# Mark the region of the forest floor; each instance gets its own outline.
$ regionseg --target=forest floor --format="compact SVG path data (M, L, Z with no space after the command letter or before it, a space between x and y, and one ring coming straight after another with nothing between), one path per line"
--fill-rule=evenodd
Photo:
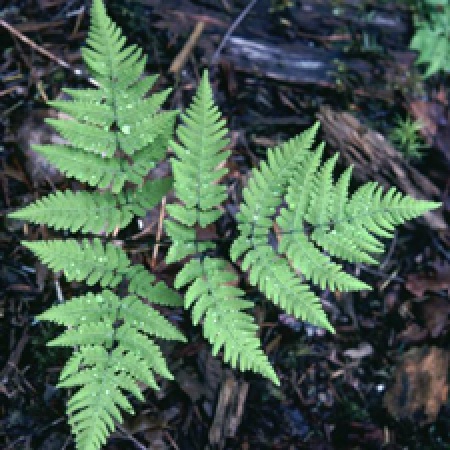
M440 73L424 80L408 45L414 32L414 2L390 2L359 0L258 0L244 16L247 2L235 0L112 0L105 3L129 42L138 44L148 56L148 73L160 73L158 88L174 86L167 108L185 108L189 103L204 67L209 67L215 97L231 131L230 174L226 182L238 190L245 185L249 170L265 157L266 149L294 136L319 119L327 156L340 151L340 170L353 163L355 184L375 180L418 198L443 202L442 208L398 229L378 267L359 265L350 269L373 288L371 292L354 293L324 292L320 299L336 331L334 335L287 316L246 284L248 297L255 301L254 313L261 328L260 338L282 382L278 388L260 377L232 370L212 353L199 328L192 326L188 313L176 310L174 317L190 343L163 348L176 381L162 383L158 394L146 392L147 400L109 441L106 449L293 449L330 450L335 449L450 450L450 404L448 398L448 371L450 359L450 234L448 226L450 203L450 123L448 75ZM81 186L63 177L29 150L32 144L51 142L53 132L42 122L48 111L45 100L57 98L63 87L89 87L74 71L83 68L80 51L90 21L82 0L19 0L0 5L0 19L13 27L8 30L0 25L0 203L3 216L0 231L0 312L1 316L0 365L0 449L62 450L74 448L65 414L67 392L54 387L69 352L44 346L57 332L56 328L33 319L61 296L69 299L75 285L53 274L20 245L20 240L46 236L49 230L6 219L3 215L57 188ZM412 158L388 141L398 117L422 120L423 126L417 139L424 147L421 158ZM176 269L162 264L166 250L162 246L156 260L160 277L172 284ZM159 209L154 209L142 220L148 236L155 235ZM215 231L220 237L234 231L235 222L224 214ZM145 264L155 267L151 251L142 254ZM238 203L231 202L227 214L235 213ZM137 223L127 232L138 233ZM162 164L161 173L167 173L168 165Z

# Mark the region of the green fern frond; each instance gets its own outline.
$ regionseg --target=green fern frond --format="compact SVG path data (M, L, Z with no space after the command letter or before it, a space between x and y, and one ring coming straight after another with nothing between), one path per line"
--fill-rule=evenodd
M70 145L35 146L36 151L43 154L53 164L68 175L88 183L93 187L108 188L112 183L111 190L115 193L120 192L126 180L140 185L150 168L163 157L169 138L172 133L176 111L166 112L159 112L161 106L172 90L168 89L143 98L156 82L157 75L140 79L145 67L146 59L135 45L126 46L120 28L109 19L101 0L94 0L91 13L92 19L86 46L82 51L83 59L101 87L97 90L64 89L73 99L69 101L59 100L49 102L50 105L70 115L75 120L49 119L45 120L51 125L66 139L70 141ZM135 156L127 160L117 161L122 153Z
M379 237L391 237L394 227L433 208L439 207L439 203L420 201L401 195L393 187L383 198L381 188L375 183L368 183L359 189L349 198L348 191L352 169L343 172L337 183L333 183L332 176L338 154L321 166L323 143L312 153L310 148L319 124L317 123L304 134L307 138L290 140L289 144L268 152L268 162L261 162L259 169L254 169L247 186L243 191L244 202L238 214L240 236L233 242L230 253L233 262L245 254L241 268L249 271L249 283L258 286L268 297L298 318L332 330L317 298L294 276L287 261L279 257L285 254L289 261L305 278L321 287L346 291L369 289L370 287L344 271L341 265L331 260L330 256L338 257L346 261L372 263L376 262L371 253L381 253L384 249ZM282 208L276 222L281 229L281 238L278 250L279 254L267 243L272 226L276 207L285 193L287 206ZM295 156L289 151L292 147L293 142L296 146Z
M96 450L106 442L106 438L115 428L115 421L122 423L121 409L129 413L134 412L123 391L128 391L143 402L144 398L136 382L143 382L158 390L154 372L169 379L173 378L158 347L149 336L172 340L186 341L184 336L160 314L155 309L143 304L136 296L127 296L123 300L110 290L105 290L97 294L89 293L53 307L36 318L70 326L63 334L48 343L49 346L79 346L67 363L61 374L58 387L81 387L68 402L69 421L75 434L78 448Z
M103 244L100 239L93 239L91 243L88 239L83 239L80 243L72 238L65 240L53 240L38 242L23 242L23 245L30 249L33 253L53 270L56 271L63 270L65 277L70 281L74 280L79 281L86 280L88 285L93 285L99 282L102 287L110 286L115 287L121 282L124 274L129 270L130 262L125 252L118 247L112 244Z
M35 223L48 225L58 229L65 229L74 232L80 231L97 233L104 232L111 233L116 227L123 228L129 224L133 216L131 210L118 207L116 196L108 192L88 192L84 191L74 192L67 190L63 191L58 191L45 197L22 209L9 215L12 218L26 220ZM133 207L129 209L135 211L138 207Z
M197 324L202 319L204 337L213 345L213 353L217 354L224 347L224 362L230 362L231 366L260 373L278 384L278 379L266 356L261 349L259 339L255 336L257 327L252 318L245 310L251 307L252 303L242 299L243 291L228 285L235 277L224 270L226 263L220 259L199 257L207 250L214 250L217 246L212 242L197 242L196 237L196 230L189 228L197 224L201 227L208 226L220 217L221 212L217 207L227 196L225 187L216 183L220 178L227 173L227 169L221 167L231 152L223 150L229 141L226 137L227 129L218 109L214 104L212 92L208 79L208 72L205 70L191 105L182 116L183 125L179 126L176 133L180 143L170 142L177 158L171 158L176 196L183 204L169 204L166 209L175 221L165 220L165 228L172 241L166 259L167 264L192 256L176 277L174 286L178 289L192 282L185 295L185 308L192 308L193 323Z
M72 327L79 327L102 322L111 322L117 320L123 320L132 325L141 332L165 339L186 341L184 336L157 311L149 306L142 303L136 296L130 295L121 299L113 292L109 290L105 290L98 294L88 293L82 296L73 298L69 301L55 306L38 316L37 320L45 320ZM71 343L72 331L77 334L74 330L67 330L64 334L52 341L48 345L78 345L99 343L95 337L90 342L85 333L77 333L82 335L72 339L83 339L83 342Z
M369 286L343 272L341 266L331 261L329 257L321 252L314 244L320 247L331 255L350 262L371 263L377 262L370 254L383 252L384 246L378 237L391 238L395 227L432 209L439 207L439 203L415 200L410 197L401 195L395 188L391 188L383 198L381 187L376 183L367 183L361 187L349 198L348 191L351 174L351 168L343 173L337 183L333 183L332 174L338 155L331 158L319 169L320 158L322 153L319 147L313 158L309 159L292 179L286 199L288 207L281 210L277 222L283 231L279 250L287 256L306 278L321 286L343 291L369 289ZM305 233L305 226L312 226L312 232L309 237Z
M384 249L383 243L376 238L380 237L391 238L395 227L421 215L430 210L440 207L442 203L414 199L406 195L401 194L396 188L392 187L383 195L383 188L377 182L369 182L360 187L345 204L343 212L334 225L333 230L329 231L334 241L344 240L350 244L348 248L350 254L347 256L338 254L338 250L329 245L331 251L340 257L353 261L362 261L363 259L352 253L350 249L355 248L361 254L369 255L371 244L380 252ZM372 241L366 237L371 236Z
M227 198L225 186L216 184L219 179L228 172L226 168L217 169L224 162L230 154L229 150L224 151L224 147L229 143L229 139L225 137L228 131L225 126L225 122L213 101L211 88L208 79L208 73L205 69L196 94L190 106L181 117L184 125L178 127L176 134L182 144L172 141L170 144L178 159L172 157L171 162L175 181L174 185L177 198L182 201L184 205L168 205L167 210L171 216L188 226L198 223L201 227L205 227L219 218L222 213L215 207Z
M225 284L236 281L236 276L226 270L226 261L219 259L206 257L202 262L197 259L191 259L177 275L175 285L178 289L191 282L185 296L185 307L189 309L193 304L192 313L193 322L195 326L203 317L203 332L205 337L213 346L213 354L215 355L224 347L224 362L229 362L233 368L239 368L244 371L249 370L261 374L279 385L279 381L265 354L260 347L260 342L256 335L258 327L253 320L253 317L244 311L252 307L253 303L240 298L245 294L241 289Z

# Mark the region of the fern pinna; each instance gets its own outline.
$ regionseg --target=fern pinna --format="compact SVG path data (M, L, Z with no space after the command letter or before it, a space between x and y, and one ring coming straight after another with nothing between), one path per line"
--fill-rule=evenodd
M144 177L155 164L164 157L177 112L161 112L160 108L171 90L164 91L145 97L156 81L156 76L140 79L147 61L136 46L126 46L119 27L108 18L102 0L94 0L91 13L91 24L86 47L82 51L83 58L100 89L66 90L73 100L48 102L54 107L70 115L74 120L47 120L69 143L65 145L35 146L35 150L46 156L51 163L67 174L103 191L56 192L15 213L10 216L48 225L56 229L104 235L126 227L135 216L158 204L174 182L169 178L144 183ZM79 388L68 403L69 422L76 437L77 449L98 450L122 418L122 410L133 413L127 392L144 401L138 382L142 382L157 390L155 374L171 379L171 374L154 338L184 341L184 336L156 310L141 300L169 306L182 306L181 296L151 275L142 265L132 265L125 251L113 243L104 243L99 237L78 241L73 239L23 243L55 271L62 270L68 280L86 281L89 286L100 284L101 289L73 299L69 302L55 306L37 317L41 320L49 320L69 327L66 331L48 344L75 347L73 354L62 371L58 386Z
M53 307L37 317L69 327L66 331L48 344L74 347L74 352L61 373L59 386L80 388L68 402L69 419L79 450L98 450L122 418L121 410L133 411L127 392L143 400L138 381L157 389L155 375L172 378L154 338L185 341L182 334L157 311L141 300L165 306L183 306L180 294L160 282L141 265L133 265L124 250L117 243L107 242L101 237L127 227L133 218L156 205L173 186L178 201L167 206L168 217L164 222L165 230L171 240L165 263L184 262L174 282L176 290L185 288L184 307L192 310L193 324L201 323L205 337L212 344L214 355L223 350L223 359L233 367L258 373L278 384L279 380L256 336L258 328L249 312L254 303L246 299L228 259L219 257L215 241L197 239L198 229L210 226L221 216L220 204L227 199L226 189L219 181L228 173L224 163L230 154L225 123L214 101L206 70L203 75L192 103L182 116L174 140L173 131L176 112L161 112L160 108L169 93L169 89L146 97L157 77L141 78L146 60L135 46L126 46L120 29L108 18L102 0L93 0L91 25L83 58L100 89L65 90L73 100L49 102L52 106L70 115L73 120L48 120L70 143L33 147L63 172L99 190L95 191L58 191L9 216L63 230L100 235L89 238L23 243L54 271L62 270L68 280L85 281L96 290ZM333 177L337 154L321 165L324 143L312 149L319 123L267 153L267 160L253 169L237 216L239 236L231 245L230 259L248 273L249 283L258 287L267 298L295 317L333 331L311 283L333 290L348 291L371 288L347 273L340 262L377 263L375 256L384 250L382 239L391 237L394 227L440 205L433 202L413 200L392 188L384 194L377 183L367 183L349 195L351 167L334 182ZM169 141L175 155L171 159L173 178L143 182L148 170L164 157ZM275 246L270 238L275 233L278 239Z

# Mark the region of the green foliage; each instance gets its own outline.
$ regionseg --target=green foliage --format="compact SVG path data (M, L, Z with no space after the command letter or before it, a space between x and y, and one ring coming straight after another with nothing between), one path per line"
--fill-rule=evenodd
M144 177L155 164L164 157L169 139L172 135L176 112L158 112L170 89L144 98L156 81L156 76L140 79L146 62L135 46L126 47L120 30L107 16L101 0L93 0L91 26L82 57L101 88L84 90L66 89L72 100L48 102L54 107L70 115L74 120L48 119L49 123L69 142L64 145L34 146L35 150L68 175L106 191L57 191L14 213L10 217L47 225L56 229L104 235L126 227L134 217L159 204L172 186L173 178L144 182ZM78 388L68 402L67 411L78 449L97 450L106 442L108 436L122 420L122 411L133 413L128 394L144 401L138 381L158 390L155 375L173 379L154 338L185 341L184 336L158 312L142 300L168 306L182 306L180 295L155 279L143 266L132 265L125 251L114 243L105 243L98 238L79 241L73 239L23 243L54 271L63 271L67 280L85 281L88 286L100 285L103 290L96 294L90 293L53 307L39 316L39 320L51 321L69 327L63 334L48 343L52 346L66 346L74 348L73 354L62 371L58 387ZM110 289L121 291L120 297Z
M183 125L178 127L177 134L180 144L172 140L171 145L177 157L171 159L176 197L184 204L172 204L167 206L167 210L176 222L166 220L166 230L173 241L165 262L170 263L192 256L190 260L176 276L175 287L179 289L191 283L185 295L185 308L193 306L192 311L193 321L195 325L203 318L203 333L213 346L213 354L217 354L224 347L224 361L243 370L251 370L264 375L279 385L278 379L266 356L260 347L259 339L255 335L257 328L252 316L244 311L252 306L251 302L242 299L245 292L229 284L236 281L236 277L227 270L227 262L218 258L202 257L202 251L216 249L213 242L196 242L196 230L188 228L196 224L203 228L213 223L222 214L217 206L227 198L225 187L216 183L227 173L227 169L221 167L230 153L225 147L228 143L225 121L214 104L206 70L191 105L182 116Z
M122 418L121 409L133 415L134 411L124 392L129 392L143 402L144 398L137 383L138 380L158 390L154 372L168 379L173 379L158 347L150 336L154 336L166 339L185 340L179 331L155 310L143 304L137 296L128 296L121 299L109 289L97 294L90 293L73 299L69 302L55 306L36 318L51 321L69 327L63 334L49 342L49 346L78 346L61 373L58 387L81 387L68 403L69 422L76 437L77 447L81 449L97 449L106 442L106 438L115 428L114 419L121 424Z
M391 237L394 227L431 209L439 207L439 203L415 200L399 193L392 187L383 198L381 187L374 183L367 183L361 187L349 199L348 192L351 168L344 172L337 182L333 184L332 173L337 158L337 154L320 167L323 145L319 145L315 152L310 149L319 124L317 123L302 134L282 145L268 151L267 162L261 162L259 169L253 169L252 176L243 192L244 202L238 215L240 235L233 243L230 251L233 262L244 256L241 269L249 271L249 280L252 285L257 285L268 298L296 317L332 331L332 326L328 321L317 297L297 275L299 270L304 278L318 284L323 288L337 289L345 291L367 289L368 286L344 272L342 266L332 261L331 256L350 262L377 263L369 253L381 253L384 244L376 237ZM284 196L288 206L282 208L276 221L281 230L281 240L277 251L267 243L277 205L280 205Z
M396 124L389 136L391 141L402 154L409 159L419 159L423 157L422 150L428 148L423 142L423 140L419 133L424 126L424 124L419 120L416 121L409 117L403 120L400 116L396 120Z
M115 195L110 192L93 192L81 191L77 192L67 191L58 191L37 201L29 206L10 214L11 218L21 219L36 223L45 223L56 229L64 229L74 232L81 231L85 233L92 233L111 232L117 227L121 229L126 227L131 221L134 215L145 214L145 209L150 209L158 204L162 198L172 186L172 178L168 178L148 182L142 187L138 189L125 191L122 195Z
M440 70L450 71L450 6L447 0L426 0L426 4L430 6L429 10L428 19L420 18L416 19L416 31L411 41L410 48L419 52L419 57L416 64L425 64L428 66L424 75L426 79Z
M134 45L125 46L125 39L121 34L121 30L107 16L102 1L94 1L91 14L92 18L86 47L82 49L83 59L100 88L83 90L69 89L64 90L72 97L71 101L60 100L49 102L50 105L70 115L74 120L46 119L62 136L71 142L67 145L35 146L33 149L43 154L50 162L69 175L89 184L94 187L107 188L112 184L112 192L117 193L121 191L126 180L139 185L150 168L163 157L168 140L172 133L176 112L158 112L161 106L169 94L170 89L143 98L157 81L157 75L140 79L146 65L146 56L142 57L142 51ZM117 159L125 154L130 157Z
M234 268L215 241L198 239L201 228L211 227L222 214L220 206L227 198L227 188L220 183L227 174L226 161L229 155L226 123L214 102L206 70L203 75L191 105L183 114L175 136L172 129L178 112L161 112L160 108L171 90L167 90L145 97L156 81L156 76L141 78L146 62L137 46L126 46L120 29L108 18L102 0L93 0L91 25L83 58L100 89L65 89L73 100L49 102L52 106L70 115L72 120L48 120L70 142L66 144L33 147L59 169L98 191L57 191L10 215L59 230L94 234L88 238L22 243L53 270L62 272L69 281L84 281L95 290L52 307L37 318L67 326L65 332L49 342L50 346L73 347L73 353L62 371L58 387L77 388L68 402L67 409L78 450L99 450L122 417L122 411L133 413L129 394L144 401L138 382L157 389L157 376L172 378L155 339L185 340L182 334L148 303L191 309L193 325L201 324L205 338L211 343L215 355L223 351L223 360L235 368L254 371L279 384L278 377L262 349L257 334L258 327L249 311L253 305L246 297ZM334 182L333 176L337 155L322 163L324 143L313 149L319 122L301 134L267 152L267 159L251 172L237 219L239 235L230 248L230 260L248 273L248 281L274 303L296 317L334 331L310 282L331 290L351 291L371 288L344 270L342 262L377 263L376 257L385 249L382 239L391 237L395 227L440 205L432 202L416 201L392 188L384 194L378 183L367 183L350 195L351 167ZM165 208L171 217L164 221L165 230L171 241L165 264L183 262L174 282L175 290L185 289L184 299L140 265L134 264L119 243L104 238L128 226L133 219L159 203L173 186L177 201ZM170 160L174 177L144 182L148 171L164 157L169 141L175 155ZM279 239L276 244L271 243L274 231Z

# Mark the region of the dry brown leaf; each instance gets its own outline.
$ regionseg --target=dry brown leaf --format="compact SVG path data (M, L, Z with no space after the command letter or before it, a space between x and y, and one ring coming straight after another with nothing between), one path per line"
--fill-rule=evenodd
M435 420L441 406L446 403L448 391L447 376L449 361L449 351L435 347L429 348L425 346L413 348L403 354L395 372L395 379L394 383L384 396L383 403L391 415L397 419L407 418L418 421L422 425Z

